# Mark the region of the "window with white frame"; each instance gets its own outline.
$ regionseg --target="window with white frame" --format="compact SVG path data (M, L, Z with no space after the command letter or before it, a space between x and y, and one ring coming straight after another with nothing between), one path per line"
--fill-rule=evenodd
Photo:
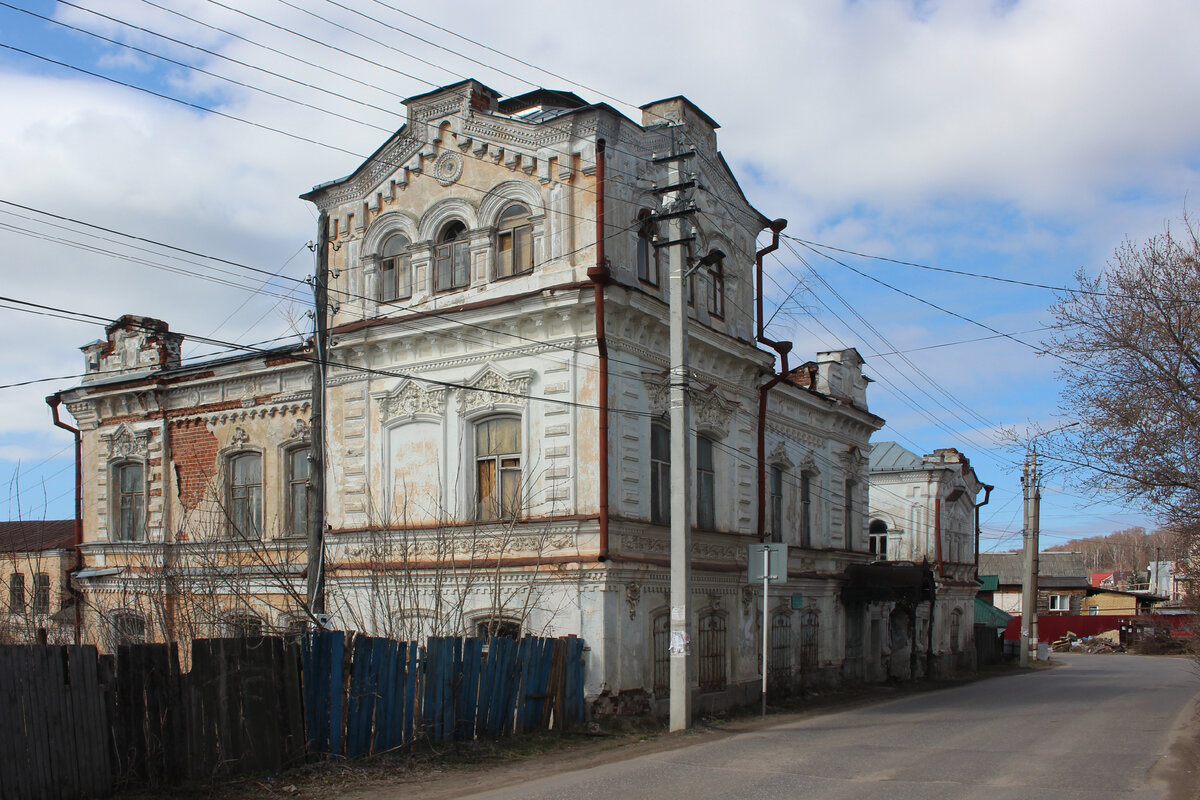
M307 536L309 525L310 501L309 485L311 474L311 449L307 447L289 449L286 453L287 477L287 533L293 536Z
M138 612L130 610L117 610L110 616L111 638L114 645L128 645L145 643L147 638L147 629L145 618Z
M143 465L136 463L124 463L116 466L114 470L115 483L117 490L115 514L117 523L116 540L129 542L143 540L145 528L145 490Z
M650 460L651 469L650 482L651 521L656 524L667 524L670 520L671 499L670 494L670 429L664 425L655 422L651 425Z
M702 435L696 438L696 526L703 530L715 530L715 488L714 441Z
M885 521L877 519L870 521L868 545L868 551L877 557L877 560L887 560L888 556L888 529Z
M412 266L409 251L410 243L404 235L395 234L388 237L381 248L380 257L377 269L377 299L381 302L407 299L412 296Z
M496 262L495 277L502 278L530 272L533 268L532 226L529 208L519 203L507 206L499 217L496 245Z
M476 489L477 493L476 520L515 519L521 514L521 420L516 417L495 417L478 422L475 426Z
M452 220L443 226L437 238L434 262L434 291L448 291L466 287L469 282L469 253L466 226L462 221Z
M770 472L769 525L769 534L772 542L782 542L783 490L783 483L784 469L779 466L770 466Z
M1071 611L1071 596L1068 594L1048 594L1048 607L1049 611L1067 612Z
M228 463L228 512L232 536L240 538L259 538L262 533L263 504L261 455L256 452L244 452L231 456Z

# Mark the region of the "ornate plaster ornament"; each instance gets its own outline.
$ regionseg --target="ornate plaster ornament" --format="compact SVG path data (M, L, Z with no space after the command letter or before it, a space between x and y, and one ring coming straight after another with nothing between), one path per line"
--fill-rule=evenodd
M814 453L810 450L803 455L798 466L800 472L810 474L816 474L820 472Z
M494 367L489 365L465 386L459 389L458 393L461 410L467 412L480 408L485 408L498 404L527 406L530 378L528 373L509 378L503 375Z
M838 453L837 456L844 470L849 473L856 475L861 473L868 463L868 460L856 446L850 446L845 450Z
M741 588L741 599L744 607L749 611L752 607L754 602L755 596L754 588L749 585L743 585Z
M448 186L454 183L461 177L464 166L463 158L460 154L450 151L443 151L437 158L432 169L432 174L441 186Z
M442 388L423 390L413 381L407 381L395 391L381 398L379 402L380 421L385 423L394 418L406 418L421 414L443 416L446 389Z
M292 430L289 435L289 439L304 439L308 437L309 433L309 422L302 418L297 418L294 423Z
M695 424L697 428L710 430L714 432L723 434L728 432L733 411L735 406L727 401L716 392L712 391L695 396L693 411Z
M235 430L231 438L231 444L236 447L242 446L248 443L249 437L245 430L240 426L235 428Z
M121 458L144 458L147 453L150 431L136 432L123 423L111 434L102 434L101 438L107 443L108 459Z
M629 616L631 620L635 619L637 608L641 595L641 585L635 582L632 582L626 585L626 594L625 599L629 609Z
M786 469L790 469L793 465L788 455L787 447L783 441L779 441L771 451L768 459L771 463L779 465Z

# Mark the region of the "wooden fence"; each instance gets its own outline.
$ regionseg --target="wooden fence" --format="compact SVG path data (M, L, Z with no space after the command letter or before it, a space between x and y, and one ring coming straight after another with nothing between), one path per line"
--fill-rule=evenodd
M50 797L100 797L110 793L112 782L107 746L109 728L95 647L0 646L0 796L9 800Z
M280 769L314 756L355 758L405 747L422 738L437 741L491 737L537 730L564 730L584 720L582 641L576 637L507 639L431 638L424 645L332 632L316 632L301 647L276 638L194 640L191 672L181 673L176 645L121 646L115 657L98 657L94 647L0 646L0 798L105 797L115 785L142 784L159 785Z

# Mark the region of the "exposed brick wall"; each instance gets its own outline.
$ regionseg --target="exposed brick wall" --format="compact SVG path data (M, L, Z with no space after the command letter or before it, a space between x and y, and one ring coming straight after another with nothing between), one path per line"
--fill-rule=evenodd
M186 511L193 511L203 498L208 487L216 473L216 465L219 446L217 438L210 432L206 424L198 419L170 424L171 450L179 483L180 501Z

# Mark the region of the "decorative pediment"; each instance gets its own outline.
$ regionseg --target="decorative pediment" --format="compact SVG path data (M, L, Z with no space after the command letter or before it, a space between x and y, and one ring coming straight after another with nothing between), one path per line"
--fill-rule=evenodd
M101 439L106 442L109 459L126 458L145 458L147 454L148 444L151 433L148 429L138 433L122 422L112 434L101 434Z
M732 415L736 406L728 401L714 390L709 392L693 394L693 419L696 429L705 430L724 435L729 432Z
M460 408L465 413L476 409L502 405L523 407L527 405L531 373L527 371L519 374L507 375L494 366L489 364L458 390Z
M421 389L415 381L409 380L400 385L394 391L379 398L379 406L380 422L385 423L392 419L412 417L419 414L426 414L440 417L444 416L446 390L440 387L427 390Z
M790 470L793 465L788 455L788 449L783 441L779 441L772 449L768 457L769 463L780 466L786 470Z
M800 473L813 475L820 472L813 450L806 451L797 466Z
M289 439L295 439L300 440L307 439L309 435L309 425L308 421L302 418L297 418L289 435Z
M855 475L861 474L867 467L869 460L857 447L851 446L837 454L838 459L844 469L848 474Z

